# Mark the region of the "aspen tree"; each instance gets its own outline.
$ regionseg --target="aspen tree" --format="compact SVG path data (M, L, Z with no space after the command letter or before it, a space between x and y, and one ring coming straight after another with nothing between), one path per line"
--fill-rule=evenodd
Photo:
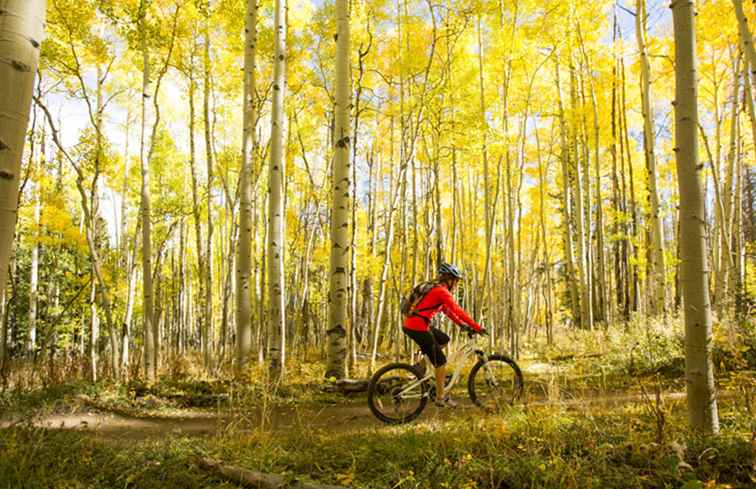
M140 211L142 238L143 296L143 311L145 332L145 347L144 364L147 377L151 381L155 379L159 358L159 316L155 315L154 301L156 296L153 288L154 277L158 274L161 249L165 242L158 248L157 259L157 266L153 268L152 263L151 221L150 166L154 156L157 135L161 120L159 101L160 87L170 65L176 38L180 7L175 10L170 40L165 59L157 72L154 91L150 93L150 61L146 36L146 17L149 6L147 0L141 0L139 12L139 40L143 63L140 150L140 162L142 178L141 187L141 202ZM147 140L147 98L152 98L154 117L148 145ZM106 300L106 314L109 308ZM109 318L108 323L113 324Z
M95 134L95 141L94 175L91 181L90 198L90 222L89 227L92 234L92 239L96 247L99 236L97 222L99 215L100 200L98 194L98 183L100 175L103 155L103 147L102 116L104 108L103 93L103 86L104 80L102 68L98 63L96 71L96 111L94 115ZM96 299L98 294L95 266L93 262L91 274L92 278L92 285L90 299L90 362L91 378L92 382L97 382L98 378L99 346L100 323ZM108 328L112 338L113 332L113 325L109 320Z
M251 181L256 145L255 127L256 123L255 88L255 80L257 36L257 0L247 0L247 6L245 30L243 117L242 162L240 173L240 198L238 254L236 264L236 323L237 333L236 356L237 368L241 371L248 363L251 350L252 335L251 326L252 313L251 302L251 275L252 271L251 254L253 226L252 219L252 197Z
M350 306L348 340L348 355L347 371L351 372L356 362L356 330L358 326L358 308L357 257L358 253L357 244L357 211L358 207L357 192L357 167L356 163L358 138L360 118L362 110L361 105L361 97L363 89L363 78L365 74L365 59L369 53L373 42L369 18L366 26L369 39L367 45L364 49L361 43L358 52L358 75L356 85L353 132L352 141L352 173L351 190L352 194L351 209L351 218L350 255L351 261L349 269L350 297ZM363 314L363 318L368 317Z
M675 148L680 200L681 267L686 337L686 362L687 398L689 422L693 429L703 432L717 433L719 428L712 361L712 319L708 291L704 206L699 164L697 130L698 119L697 96L697 73L695 53L695 23L693 2L677 0L672 3L675 55Z
M336 0L336 17L337 31L336 35L335 108L334 160L332 176L332 192L330 274L328 340L328 359L325 377L344 378L346 371L346 345L347 305L349 242L350 138L350 123L349 118L351 91L349 76L350 56L350 14L348 0Z
M596 92L595 79L588 69L591 64L587 54L580 30L578 29L581 50L585 64L585 70L590 81L589 86L593 120L593 129L595 176L596 213L596 260L598 264L597 278L598 282L594 288L597 292L597 303L593 308L595 320L606 321L607 303L608 298L606 280L606 268L604 252L604 231L601 186L600 147L600 124ZM590 234L591 227L590 212L586 223ZM590 158L586 158L586 176L590 167ZM589 195L587 201L590 210L592 203ZM586 150L587 146L588 136L586 126ZM588 180L586 183L588 190L590 187ZM590 237L589 239L589 250L590 248Z
M733 253L733 217L735 210L734 194L736 165L739 158L738 144L739 136L739 125L738 116L740 77L740 55L736 55L733 68L733 85L731 99L729 150L727 156L724 172L724 180L719 191L717 208L719 221L719 262L713 301L716 307L720 309L726 306L725 299L731 297L730 290L733 282L729 280L735 268ZM715 182L715 189L719 187L719 182ZM713 172L716 177L718 172Z
M543 242L543 263L546 285L544 293L545 305L545 323L547 342L550 346L553 342L553 323L552 300L552 288L551 267L548 241L547 238L547 228L545 214L545 190L547 185L546 176L548 169L542 160L542 155L540 145L539 131L535 131L537 151L539 190L539 221L541 234L540 235Z
M754 100L753 91L750 74L747 73L749 65L745 64L744 69L745 72L743 77L744 79L744 101L750 122L752 134L752 157L756 160L756 110L754 107Z
M17 218L18 194L20 179L20 166L28 123L35 77L39 59L39 47L43 37L46 6L46 0L0 0L0 91L3 95L0 99L0 291L4 291L8 277L8 269Z
M750 66L748 70L751 76L756 75L756 49L753 43L753 36L748 25L748 20L744 12L742 0L732 0L736 16L738 23L741 46L747 59L746 65Z
M633 258L637 258L637 247L635 243L640 228L635 188L635 183L632 158L631 156L629 138L629 129L627 121L627 109L626 82L624 60L620 57L620 69L621 87L620 96L621 100L620 123L620 140L624 142L623 147L624 147L626 159L628 171L628 183L630 198L631 220L632 223L628 249ZM631 288L631 311L638 311L641 303L640 298L640 289L638 267L630 258L627 262L631 264L632 287Z
M565 259L567 267L566 285L569 291L570 303L573 322L578 323L581 317L578 295L573 246L572 202L571 179L569 170L570 164L570 157L567 130L561 92L560 73L560 65L558 55L555 59L555 87L557 94L560 135L560 155L563 185L562 194L562 202L564 221L562 228L564 233Z
M37 111L35 106L30 139L30 163L34 169L35 188L33 190L33 203L34 207L33 216L34 233L31 254L29 289L29 295L27 343L26 347L29 358L34 359L36 353L38 289L40 238L40 226L42 203L42 178L44 154L44 130L41 135L41 145L39 157L35 157L34 147L35 129L37 117Z
M481 35L481 16L479 12L477 22L478 67L479 81L479 98L481 133L481 151L483 163L484 221L485 244L486 248L485 255L483 286L485 291L486 305L486 314L490 316L492 312L492 288L490 280L492 261L492 236L496 206L491 204L491 189L489 173L489 162L487 144L487 135L488 127L486 119L486 109L484 75L484 62L483 57L484 53Z
M590 259L586 259L589 255L587 250L590 246L589 232L586 228L586 214L591 211L587 207L584 192L588 192L590 188L583 188L583 184L589 180L583 176L589 169L582 164L578 139L579 137L577 124L575 118L578 111L577 92L577 78L574 65L570 58L569 70L570 74L570 106L571 112L569 134L571 138L568 149L574 177L571 182L574 193L573 203L574 207L574 213L576 248L576 264L577 278L580 295L580 327L591 330L593 326L593 318L591 288Z
M203 58L203 118L205 150L205 154L207 173L206 191L207 195L207 206L205 267L205 285L203 333L203 341L202 345L204 365L208 369L211 364L212 346L214 334L213 307L213 195L212 189L214 176L213 159L213 144L211 131L210 110L211 84L210 31L211 0L207 0L205 7Z
M742 327L747 316L746 286L747 282L746 273L746 238L744 226L744 206L752 207L753 199L745 200L745 183L748 173L747 159L742 157L745 152L741 147L739 162L736 175L736 190L734 198L735 210L733 229L733 249L735 265L733 269L733 280L735 288L735 315ZM746 64L743 69L744 87L743 85L742 103L753 118L753 101L750 88L749 77ZM756 137L751 142L756 154ZM752 129L756 129L756 125L752 125ZM744 144L741 137L741 144Z
M623 190L620 185L618 174L618 158L624 158L622 154L618 155L617 145L619 137L617 123L617 114L618 102L617 92L618 64L616 48L617 34L618 29L616 12L613 12L613 33L612 42L613 52L611 102L611 144L610 149L612 161L612 201L615 213L612 224L612 233L615 237L614 248L614 273L616 298L614 303L617 311L621 311L621 316L624 320L628 320L629 312L627 308L629 301L626 284L627 262L627 231L625 223L626 215L626 208Z
M271 122L271 138L269 180L268 251L268 271L270 342L270 368L271 378L275 381L282 379L285 372L286 346L285 280L284 271L285 240L284 231L284 167L285 163L284 146L285 117L284 104L286 89L286 42L287 38L286 11L286 0L275 0L274 28L275 32L274 42L275 50Z
M131 106L128 107L126 120L123 183L121 188L120 235L121 262L126 279L126 288L127 292L124 317L121 325L120 368L123 377L128 377L130 337L130 331L135 291L134 264L137 245L136 243L137 233L134 233L133 246L129 246L127 236L127 218L130 163L130 154L129 150L131 117Z
M141 199L140 212L142 235L142 264L143 286L143 318L145 341L144 363L146 375L149 380L154 380L156 375L155 354L156 339L154 332L154 320L151 237L149 171L149 161L147 153L147 101L150 96L150 62L147 47L146 32L147 0L141 0L139 8L139 38L143 64L142 85L140 150L141 186Z
M189 57L189 65L187 69L189 117L188 126L189 148L189 163L191 172L192 202L192 213L194 225L195 245L195 250L197 257L197 268L199 276L197 297L204 298L205 274L205 261L203 256L202 235L201 204L199 194L199 181L197 173L197 164L195 136L195 121L196 117L195 98L196 83L194 77L194 63L197 47L196 39L193 38L197 33L193 33L192 46ZM198 330L201 342L205 342L205 321L204 314L200 314L198 318Z
M648 176L650 234L651 240L650 245L649 284L650 314L658 314L663 312L665 308L665 291L664 282L665 278L662 231L657 183L656 161L654 149L654 114L651 107L650 68L645 38L647 18L645 0L636 0L636 36L640 55L641 71L640 80L642 111L644 123L644 152Z

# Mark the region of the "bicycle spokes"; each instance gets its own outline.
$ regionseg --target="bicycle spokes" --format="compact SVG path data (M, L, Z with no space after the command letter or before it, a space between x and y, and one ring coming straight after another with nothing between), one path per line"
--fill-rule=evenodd
M523 385L521 373L512 360L502 356L495 355L490 357L488 361L481 361L473 368L469 381L469 389L470 395L474 402L485 409L493 411L500 410L512 404L520 395Z
M401 364L395 364L388 366L376 373L371 382L368 399L372 411L381 420L388 423L402 423L415 418L422 410L427 400L427 390L424 382L410 366Z

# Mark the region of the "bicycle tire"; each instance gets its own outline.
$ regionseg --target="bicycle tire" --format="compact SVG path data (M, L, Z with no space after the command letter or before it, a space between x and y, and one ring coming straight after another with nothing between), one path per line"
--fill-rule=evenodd
M371 377L368 388L368 405L374 416L383 422L389 424L401 424L410 422L419 416L428 402L427 389L427 382L422 382L418 384L419 391L417 401L417 406L411 409L409 413L402 415L391 415L388 409L381 401L380 396L387 393L381 390L389 389L389 397L394 403L395 408L402 400L395 397L391 392L396 392L398 388L406 385L406 381L399 381L398 385L392 386L391 372L400 374L402 370L405 376L409 376L409 380L420 381L423 377L420 372L412 365L401 363L395 363L384 366Z
M472 402L482 409L488 410L492 410L502 404L513 405L522 394L524 387L524 381L522 373L519 367L515 361L506 355L495 354L488 357L488 362L481 359L473 366L468 378L468 393ZM498 365L505 368L506 375L510 377L505 380L509 384L511 379L511 385L507 385L502 385L504 397L497 396L495 400L496 406L488 406L482 399L482 392L477 392L476 387L476 377L479 373L486 363Z

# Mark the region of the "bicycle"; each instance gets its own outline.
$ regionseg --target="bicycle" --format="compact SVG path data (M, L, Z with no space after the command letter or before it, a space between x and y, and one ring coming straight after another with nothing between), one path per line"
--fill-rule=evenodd
M449 354L449 363L453 362L456 366L451 378L447 377L445 392L450 392L461 376L461 372L467 358L475 356L478 360L469 373L467 385L469 397L474 404L490 412L495 412L513 404L523 392L524 382L521 370L513 359L503 354L488 354L484 351L476 348L477 332L465 327L469 339L461 348ZM417 418L425 408L429 399L435 399L435 374L432 368L427 368L425 375L415 366L405 363L391 363L378 370L371 378L368 388L368 404L372 413L380 420L388 424L400 424L409 422Z

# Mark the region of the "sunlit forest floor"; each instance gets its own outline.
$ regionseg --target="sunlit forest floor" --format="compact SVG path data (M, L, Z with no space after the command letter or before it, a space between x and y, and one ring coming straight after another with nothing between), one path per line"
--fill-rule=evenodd
M151 387L135 380L127 384L72 382L20 389L21 366L16 371L16 386L8 385L0 398L0 487L238 487L197 463L208 458L246 469L340 486L374 488L610 488L643 487L696 488L753 487L756 481L756 427L755 418L756 350L753 329L719 327L715 347L721 434L709 439L688 433L682 346L678 325L657 324L603 332L562 334L551 348L536 339L519 360L525 375L526 393L522 402L502 413L486 414L469 403L463 387L454 393L461 405L454 409L427 408L416 422L390 428L372 417L363 394L344 395L325 391L320 362L291 364L287 384L272 391L264 386L262 366L250 370L250 382L203 376L185 359L166 367L164 377ZM358 373L365 374L366 365L358 365Z

